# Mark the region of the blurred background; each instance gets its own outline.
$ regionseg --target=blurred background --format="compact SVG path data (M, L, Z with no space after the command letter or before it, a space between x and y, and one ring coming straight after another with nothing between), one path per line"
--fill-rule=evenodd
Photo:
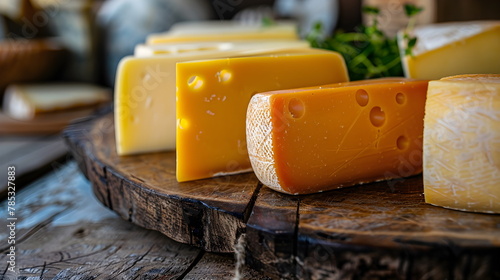
M391 35L407 23L400 4L411 2L426 8L419 18L419 23L500 18L500 1L493 0L298 0L102 0L0 0L0 91L11 83L44 81L52 79L94 83L113 87L117 63L124 56L132 54L135 45L143 42L148 34L166 31L175 22L214 19L250 21L265 17L296 19L300 24L300 33L303 37L316 21L323 22L325 33L330 33L337 29L351 31L366 19L361 14L361 5L379 6L381 11L380 27Z
M54 102L76 89L80 90L79 95L61 103L63 107L81 109L79 105L86 93L107 90L108 98L96 97L93 102L100 104L104 101L111 102L117 65L124 56L132 55L137 44L144 43L148 34L168 31L172 25L179 22L207 20L235 20L245 23L260 22L264 18L295 20L298 24L300 36L304 38L317 21L323 24L322 36L327 36L338 30L353 31L361 24L367 24L372 20L361 12L361 7L365 5L380 7L379 26L388 36L394 36L397 30L405 26L408 20L403 11L403 4L410 2L425 9L417 18L418 24L451 21L490 19L500 19L500 1L496 0L140 0L0 0L0 102L3 108L0 112L0 134L49 132L60 130L67 124L68 120L89 112L82 112L75 115L26 113L28 104L15 114L9 113L6 103L17 105L26 103L23 96L54 91L53 97L41 101L48 103ZM81 84L55 89L50 87L17 87L13 85L40 83L57 83L61 82ZM81 83L99 87L82 90ZM4 98L9 91L14 98Z

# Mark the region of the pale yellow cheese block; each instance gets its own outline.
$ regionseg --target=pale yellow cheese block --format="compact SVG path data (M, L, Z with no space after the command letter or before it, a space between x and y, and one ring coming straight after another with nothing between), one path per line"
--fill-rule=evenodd
M398 36L400 48L402 53L402 62L406 77L420 79L438 79L452 75L467 74L481 74L500 73L500 21L471 21L467 22L455 22L434 24L416 27L413 33L417 38L417 43L413 50L413 55L404 55L405 47L402 32Z
M174 150L176 146L175 141L176 122L175 107L175 67L178 62L214 58L250 56L264 54L274 54L300 52L315 52L311 48L298 48L292 43L289 48L287 44L280 47L275 45L271 47L258 47L254 45L250 47L224 51L212 50L205 51L201 50L188 52L139 57L124 57L118 66L114 98L115 129L117 152L120 156L150 152Z
M466 75L430 82L428 90L425 112L424 127L424 144L423 173L425 202L448 208L467 211L494 213L500 213L500 75Z
M212 41L237 41L260 40L298 40L297 25L292 22L279 22L275 25L265 26L259 23L255 24L246 24L236 21L207 21L203 22L198 22L182 23L174 25L168 32L149 35L146 41L149 44L155 44L173 42L189 42Z
M239 173L252 170L247 150L245 125L247 107L250 99L255 93L266 91L348 81L347 70L342 56L335 52L320 50L310 50L310 52L245 58L233 58L177 63L177 117L178 121L177 132L177 180L181 182L223 175Z
M232 41L220 42L214 41L190 43L167 43L150 45L144 44L137 44L134 51L134 57L142 57L161 54L172 54L191 53L209 51L240 51L251 52L253 51L258 52L263 48L269 49L276 48L278 49L283 48L307 48L310 46L309 42L302 40L291 41L259 40L254 40L250 41Z

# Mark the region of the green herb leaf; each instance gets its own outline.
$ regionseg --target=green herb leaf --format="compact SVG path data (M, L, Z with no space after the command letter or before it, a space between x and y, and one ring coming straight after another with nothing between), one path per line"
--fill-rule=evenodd
M276 24L274 20L272 18L268 17L263 17L262 20L262 26L264 27L268 27L272 26Z
M418 7L412 4L405 4L404 7L405 12L408 17L411 17L416 15L420 13L423 9L422 7Z
M343 57L346 63L351 81L357 80L393 76L403 76L400 51L398 47L397 38L388 38L378 26L377 16L381 13L378 7L364 6L361 12L375 16L372 24L368 26L361 25L355 29L357 31L345 33L339 30L333 36L326 38L321 37L322 27L320 23L316 23L306 38L313 47L331 50L339 52ZM422 11L422 9L413 5L405 5L405 12L410 18L409 26L403 36L408 45L405 51L406 55L410 55L413 48L416 44L417 38L410 36L409 33L414 24L416 19L414 16Z
M405 49L405 55L408 55L413 56L413 55L412 51L415 45L416 45L417 39L416 37L408 37L407 46Z
M376 7L370 6L363 6L362 8L362 12L368 14L378 15L380 13L380 9Z

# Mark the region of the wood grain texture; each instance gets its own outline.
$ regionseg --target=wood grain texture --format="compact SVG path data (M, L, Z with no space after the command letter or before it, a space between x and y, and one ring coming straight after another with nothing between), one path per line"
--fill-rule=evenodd
M259 192L246 227L246 263L253 267L262 271L269 275L289 278L295 275L296 236L297 214L299 199L298 197L288 196L274 191L264 186Z
M500 245L500 215L492 215L461 212L432 206L424 203L421 176L398 180L388 181L347 188L311 195L291 196L275 192L260 184L252 173L202 180L179 184L175 180L175 153L161 153L124 157L116 157L112 116L108 114L87 122L74 125L65 132L66 139L81 168L93 183L97 198L124 218L143 227L156 229L175 240L215 252L232 252L239 237L244 238L245 260L248 265L274 278L339 279L349 278L364 279L500 279L500 273Z
M71 161L66 164L54 166L53 172L19 191L16 196L17 206L16 272L15 276L6 270L8 247L6 243L1 243L0 268L0 279L222 279L232 279L236 274L236 263L232 254L215 254L207 253L195 247L176 242L157 232L141 228L124 220L101 204L93 194L90 184L80 173L75 162ZM256 271L244 267L237 272L243 279L268 279ZM7 201L0 202L0 217L7 217ZM7 240L7 232L2 229L0 233L1 240Z
M61 132L73 120L85 117L92 114L97 110L94 108L83 108L85 109L71 110L73 111L52 113L30 120L20 120L12 118L4 112L0 110L0 136L20 135L31 136L53 134Z
M59 134L49 134L51 135L30 136L0 136L0 199L7 195L7 167L14 166L16 170L16 181L21 182L22 180L26 181L32 178L25 178L25 176L30 177L38 170L50 168L51 164L58 160L63 160L67 154L68 150L63 140Z
M400 279L404 278L421 279L497 279L500 275L500 270L497 264L500 260L500 216L461 212L432 206L424 203L421 175L410 178L370 184L346 189L331 195L316 195L304 197L300 202L297 252L298 274L300 278L320 279L325 276L337 275L342 279L347 278L370 279Z
M123 157L116 155L112 115L109 114L94 121L77 124L68 128L64 134L75 158L79 161L83 171L93 183L96 196L108 207L120 214L123 218L143 227L158 230L174 240L196 246L208 251L219 252L232 252L237 237L244 229L243 219L259 181L253 173L182 183L178 183L175 177L175 153L171 152Z

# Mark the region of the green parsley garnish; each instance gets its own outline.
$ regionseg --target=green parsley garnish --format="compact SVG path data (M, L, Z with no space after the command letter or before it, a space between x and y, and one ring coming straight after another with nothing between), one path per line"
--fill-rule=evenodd
M412 51L417 42L417 38L413 36L409 36L414 27L416 23L416 16L424 9L411 4L405 4L404 6L405 14L409 17L409 21L407 26L404 32L404 37L406 46L405 51L405 55L409 55L413 56L413 55Z
M383 77L398 76L403 76L403 72L399 50L396 37L392 38L388 38L378 26L378 17L380 10L376 7L366 6L361 9L365 14L370 14L374 16L373 22L369 26L362 25L356 28L356 32L347 32L337 31L333 36L325 38L322 35L322 25L318 22L306 38L310 43L312 47L338 51L344 58L349 72L350 80L358 80ZM414 16L423 10L412 5L405 5L405 10L413 27L414 23ZM416 38L412 38L408 36L408 44L411 54L411 49L416 43ZM407 27L407 31L411 30Z

